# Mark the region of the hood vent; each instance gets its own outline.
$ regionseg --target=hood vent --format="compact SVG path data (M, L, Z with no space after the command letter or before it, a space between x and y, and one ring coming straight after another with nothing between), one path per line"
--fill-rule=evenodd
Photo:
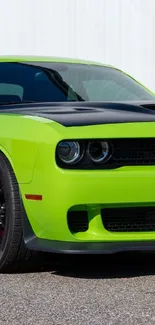
M140 106L149 110L151 110L151 114L153 110L155 113L155 104L150 104L152 103L148 104L150 103L146 104L144 104Z

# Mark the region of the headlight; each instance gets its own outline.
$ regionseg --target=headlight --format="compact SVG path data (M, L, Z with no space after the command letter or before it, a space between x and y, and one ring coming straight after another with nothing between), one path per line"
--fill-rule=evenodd
M90 141L88 145L88 154L91 160L95 163L101 163L108 159L110 155L109 145L108 142L104 141Z
M57 149L57 155L60 160L66 164L72 164L77 162L81 157L81 153L80 146L78 142L70 141L62 141L58 144Z

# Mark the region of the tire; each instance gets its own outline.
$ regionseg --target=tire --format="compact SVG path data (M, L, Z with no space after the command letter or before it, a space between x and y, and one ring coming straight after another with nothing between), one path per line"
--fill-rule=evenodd
M9 162L5 156L0 152L0 272L13 272L21 270L23 265L32 257L32 252L26 249L24 242L23 236L22 217L22 207L19 189L17 181L15 175L11 166Z

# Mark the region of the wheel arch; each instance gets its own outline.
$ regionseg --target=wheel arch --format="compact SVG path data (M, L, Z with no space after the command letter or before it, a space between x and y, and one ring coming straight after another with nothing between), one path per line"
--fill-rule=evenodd
M1 145L0 146L0 154L1 152L10 164L15 174L16 174L15 171L15 167L12 159L10 155L6 149Z

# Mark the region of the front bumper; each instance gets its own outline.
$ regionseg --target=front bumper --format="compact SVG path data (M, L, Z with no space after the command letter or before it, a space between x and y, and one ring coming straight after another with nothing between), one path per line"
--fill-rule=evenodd
M39 174L35 172L33 180L30 184L20 184L25 210L34 234L30 241L26 235L25 240L27 247L36 249L49 251L82 252L88 252L92 250L95 254L99 251L104 252L127 250L139 249L141 247L154 247L155 241L155 231L139 232L110 232L105 229L102 220L101 213L101 209L116 207L148 207L155 206L155 167L124 167L117 170L109 171L93 171L89 172L65 171L56 168L53 174L51 169L51 175L45 171ZM73 233L69 230L67 219L67 214L69 209L80 206L85 208L88 211L89 223L88 231ZM26 200L24 194L40 194L44 197L42 201L32 201Z
M147 241L119 242L99 242L101 243L95 242L72 242L54 241L50 240L40 239L36 237L32 237L34 238L29 239L26 243L27 248L32 250L39 251L54 253L65 254L110 254L122 252L133 251L155 251L155 241Z
M53 146L49 143L40 143L36 159L32 181L28 184L19 184L24 206L32 231L24 231L25 242L28 248L39 250L56 252L81 253L115 252L125 250L154 249L155 241L155 231L115 232L111 232L105 229L102 220L101 209L108 208L135 207L155 207L155 166L141 166L121 167L117 169L109 170L64 170L58 167L55 162L55 151L56 141ZM77 209L77 207L81 209L86 209L88 213L89 224L88 231L72 233L68 227L67 214L70 209ZM144 134L144 124L139 126L132 125L129 129L128 136L132 132L134 137L139 136ZM38 194L43 196L42 201L36 201L26 200L25 194ZM105 125L101 129L97 128L96 133L96 137L103 138ZM154 125L146 131L150 136L154 137ZM121 133L121 125L117 127L113 127L117 134ZM110 134L113 128L110 124L107 128ZM127 133L127 125L121 136ZM73 138L72 134L68 134L65 138ZM76 130L76 138L79 137ZM105 131L107 137L110 135ZM87 132L89 138L92 136ZM91 134L93 134L93 129L91 129ZM59 142L63 137L58 139Z

